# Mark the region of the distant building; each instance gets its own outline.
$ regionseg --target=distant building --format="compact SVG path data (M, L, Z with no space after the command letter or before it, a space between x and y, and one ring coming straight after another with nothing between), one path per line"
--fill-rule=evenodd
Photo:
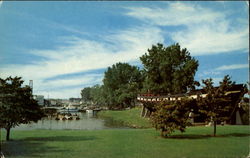
M61 101L63 106L66 106L70 104L68 103L70 103L68 99L62 99L62 101Z
M69 104L67 105L76 107L80 106L81 98L69 98Z
M38 101L38 105L43 106L45 105L44 98L44 96L42 95L34 95L34 99Z
M44 100L44 105L47 107L51 106L50 105L50 104L49 100L45 99Z
M54 99L50 98L52 99L47 99L46 102L46 106L58 106L56 107L60 106L63 106L62 99Z
M69 98L69 101L72 103L79 103L80 105L81 98Z

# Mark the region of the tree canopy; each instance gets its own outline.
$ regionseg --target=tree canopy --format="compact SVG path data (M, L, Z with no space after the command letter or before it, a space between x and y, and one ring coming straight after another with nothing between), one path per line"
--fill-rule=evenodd
M106 103L103 85L97 85L99 84L95 85L92 87L91 88L90 93L91 101L92 101L94 105L101 106L105 106L106 104Z
M107 71L105 72L103 81L104 85L104 93L106 100L107 104L112 107L112 106L117 107L123 108L127 106L131 106L135 99L138 93L142 86L142 80L143 80L141 72L138 67L129 65L128 63L117 63L114 65L111 66L113 67L108 67Z
M33 99L31 88L28 86L21 87L24 81L20 79L22 78L20 77L9 77L5 79L0 79L0 127L5 128L7 131L6 140L9 140L10 129L22 123L29 123L32 121L37 121L43 117L44 115L38 104L36 100Z
M178 43L167 47L165 47L161 44L158 43L157 45L153 45L151 49L148 49L148 53L145 53L140 59L144 67L146 78L144 84L144 91L150 91L150 93L163 93L172 94L185 93L189 89L194 88L194 85L198 83L194 81L194 77L198 67L198 61L192 57L190 55L186 48L182 49Z
M91 101L91 97L90 90L91 92L91 87L85 87L85 88L81 90L81 92L82 100L86 102L89 101Z

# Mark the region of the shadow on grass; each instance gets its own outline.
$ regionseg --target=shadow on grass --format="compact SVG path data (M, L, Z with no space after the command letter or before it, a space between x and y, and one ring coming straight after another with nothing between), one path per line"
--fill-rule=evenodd
M92 136L85 137L87 136L52 136L50 137L30 137L22 139L16 140L12 140L7 142L5 141L2 146L2 149L4 154L6 158L10 157L13 158L23 157L27 158L36 157L41 157L41 155L52 153L67 153L71 151L65 149L59 148L54 146L54 147L47 145L47 142L56 141L60 143L74 141L83 141L94 140L97 138Z
M217 137L215 138L225 137L223 138L228 137L249 137L250 135L250 134L244 133L232 133L228 134L219 134L215 136L211 135L199 135L191 134L177 135L173 135L165 138L172 139L202 139L213 138Z
M218 137L246 137L250 136L250 134L248 133L228 133L230 134L226 134L215 136Z
M23 157L27 158L32 157L41 157L41 154L53 152L65 152L65 150L60 150L55 147L50 147L46 146L43 142L35 142L16 140L12 140L14 141L9 141L4 143L2 147L3 152L6 158L10 158L8 157L14 158Z
M94 140L97 138L93 136L51 136L49 137L28 137L22 140L27 141L63 141L61 142L70 141L83 141Z

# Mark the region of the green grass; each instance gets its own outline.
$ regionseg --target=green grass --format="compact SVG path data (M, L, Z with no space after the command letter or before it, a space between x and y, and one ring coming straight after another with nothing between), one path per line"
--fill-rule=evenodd
M140 117L141 110L142 109L138 107L129 110L117 111L102 111L98 113L98 116L106 118L109 118L113 120L113 121L122 122L123 125L136 128L148 128L152 127L152 126L148 118L144 118Z
M12 131L11 135L12 141L7 142L3 141L3 151L6 158L35 158L39 157L44 158L111 158L242 158L246 158L249 152L249 126L218 126L218 137L210 137L210 135L214 129L210 127L189 127L185 133L175 132L171 138L162 138L159 136L159 132L152 129L125 129L103 130L88 131L74 130L43 130L21 131ZM6 135L4 131L2 135Z

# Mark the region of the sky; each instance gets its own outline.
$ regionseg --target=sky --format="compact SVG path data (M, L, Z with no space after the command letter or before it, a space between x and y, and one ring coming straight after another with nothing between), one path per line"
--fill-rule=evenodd
M142 67L139 57L146 53L149 48L158 43L163 43L166 47L176 43L187 49L193 57L199 61L199 66L195 76L196 81L212 78L216 86L227 73L236 83L247 83L249 76L249 5L244 1L192 1L188 2L182 1L147 1L143 2L139 1L122 2L112 1L59 1L55 2L49 1L25 1L19 2L5 1L0 3L0 78L5 78L9 76L20 76L25 80L24 84L29 84L29 80L33 80L33 93L37 95L43 95L47 98L61 98L80 97L80 91L85 87L101 84L106 68L118 62L123 62Z

